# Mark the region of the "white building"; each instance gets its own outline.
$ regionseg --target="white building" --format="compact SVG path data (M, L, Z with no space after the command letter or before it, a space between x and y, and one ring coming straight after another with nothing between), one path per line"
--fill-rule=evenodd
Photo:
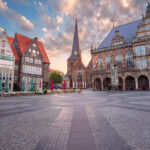
M2 91L0 91L1 92L7 92L5 91L10 92L13 91L14 75L15 58L14 54L13 53L12 49L7 36L7 32L4 30L0 36L0 85L1 83L2 85ZM7 90L4 91L4 89L5 89ZM0 86L1 88L1 85Z

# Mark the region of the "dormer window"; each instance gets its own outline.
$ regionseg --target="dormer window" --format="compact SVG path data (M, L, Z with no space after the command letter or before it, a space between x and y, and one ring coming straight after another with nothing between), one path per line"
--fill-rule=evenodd
M39 51L37 51L38 56L39 55Z
M35 54L36 52L36 50L31 51Z
M37 44L33 43L33 47L36 47L36 45Z
M114 46L121 45L124 43L121 41L119 42L114 42L113 44Z
M29 49L29 52L31 52L31 49Z

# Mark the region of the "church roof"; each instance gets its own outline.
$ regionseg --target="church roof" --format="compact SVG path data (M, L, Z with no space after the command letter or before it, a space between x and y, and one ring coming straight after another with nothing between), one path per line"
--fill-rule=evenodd
M142 20L139 20L126 24L114 27L108 35L100 45L98 49L100 51L101 49L105 50L104 49L108 50L106 49L109 48L111 46L112 40L115 36L115 31L118 30L119 30L120 37L121 36L122 36L126 42L126 44L130 44L132 41L132 37L135 37L136 35L137 30L138 26L142 23Z
M72 49L72 53L68 60L75 60L77 55L79 58L81 54L80 50L79 41L78 27L77 18L75 24L74 36ZM75 51L77 53L75 56Z

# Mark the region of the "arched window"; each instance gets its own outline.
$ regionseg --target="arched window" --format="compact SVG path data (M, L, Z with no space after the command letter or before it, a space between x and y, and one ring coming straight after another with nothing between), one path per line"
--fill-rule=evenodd
M126 56L126 62L127 68L132 68L133 66L133 53L127 53Z
M99 58L98 62L99 60L99 66L100 70L103 69L103 58Z
M78 73L77 77L77 81L80 82L82 82L82 77L81 73Z

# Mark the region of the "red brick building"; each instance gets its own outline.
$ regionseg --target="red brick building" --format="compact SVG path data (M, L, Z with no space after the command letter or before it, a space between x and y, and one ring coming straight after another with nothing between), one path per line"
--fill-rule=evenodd
M70 87L75 88L86 88L86 83L87 85L86 80L87 75L86 72L86 68L82 62L81 53L81 51L79 43L78 25L77 20L76 19L75 25L74 36L72 49L72 53L70 57L68 58L67 63L67 74L70 80Z
M119 82L119 87L124 90L149 90L150 86L150 6L149 2L146 10L146 14L144 16L143 15L141 20L139 20L122 25L114 27L97 49L91 49L92 59L92 69L91 74L92 88L95 90L109 90L111 85L111 77L110 68L112 63L118 66Z

